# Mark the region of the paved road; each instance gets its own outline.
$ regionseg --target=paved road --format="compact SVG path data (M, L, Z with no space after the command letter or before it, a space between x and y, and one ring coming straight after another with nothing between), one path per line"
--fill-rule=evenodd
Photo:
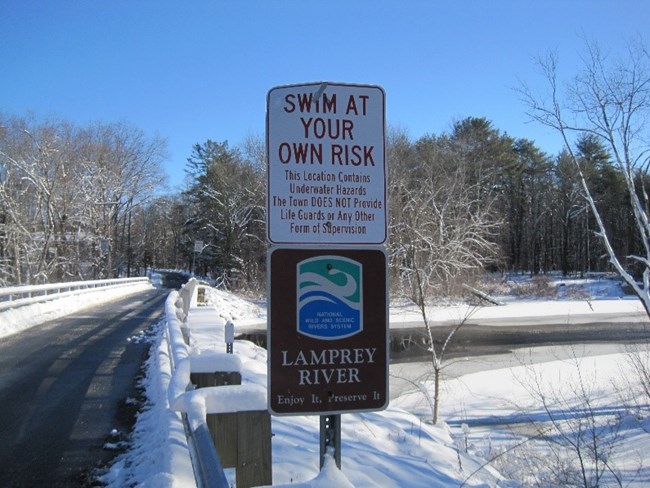
M134 336L155 323L164 311L165 291L152 290L118 301L47 323L0 340L0 487L61 487L90 486L88 476L92 469L109 461L116 453L102 449L112 429L128 430L120 404L129 396L135 394L135 380L147 351L146 341L128 341Z

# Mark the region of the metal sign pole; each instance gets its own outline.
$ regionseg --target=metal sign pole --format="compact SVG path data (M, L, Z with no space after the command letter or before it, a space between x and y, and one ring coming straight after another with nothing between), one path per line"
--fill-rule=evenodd
M228 320L225 326L225 331L224 331L226 346L226 352L229 354L233 354L234 332L234 325L232 321Z
M324 463L326 453L331 449L338 469L341 470L341 415L320 415L320 469L322 470Z

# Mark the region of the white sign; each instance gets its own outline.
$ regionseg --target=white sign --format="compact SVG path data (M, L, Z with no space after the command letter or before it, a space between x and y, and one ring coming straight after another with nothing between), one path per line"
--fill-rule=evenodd
M267 153L268 169L267 218L267 236L269 241L276 244L383 244L387 236L386 180L385 159L385 97L382 87L366 85L355 85L323 82L300 85L282 86L269 90L267 101Z

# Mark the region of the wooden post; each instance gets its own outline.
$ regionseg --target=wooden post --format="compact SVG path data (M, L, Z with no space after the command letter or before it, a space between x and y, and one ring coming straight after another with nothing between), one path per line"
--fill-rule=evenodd
M190 373L190 381L196 388L200 388L216 386L233 385L241 385L241 374L238 372L215 372L211 373Z
M211 414L207 413L206 422L223 468L236 468L236 482L238 488L245 488L272 484L271 416L267 410ZM241 384L241 374L237 372L215 372L211 373L190 373L190 379L196 388L211 387Z
M203 306L207 305L206 298L206 287L202 285L201 285L197 287L197 305L199 306Z
M236 467L237 459L237 420L235 412L228 414L208 414L206 420L210 432L216 449L223 467L228 468ZM190 373L190 382L198 389L199 388L241 384L241 374L238 372L215 372L211 373Z
M263 411L238 412L238 433L236 479L238 488L245 488L272 485L271 437L271 421L268 410Z
M207 423L221 462L224 468L236 468L236 483L238 488L245 488L272 484L271 437L271 421L269 411L248 411L231 413L207 414Z
M206 416L206 422L219 457L224 468L230 468L237 467L238 463L238 413L208 414Z

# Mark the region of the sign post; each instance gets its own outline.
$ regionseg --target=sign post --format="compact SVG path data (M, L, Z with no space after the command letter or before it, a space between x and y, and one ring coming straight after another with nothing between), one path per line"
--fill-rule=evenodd
M195 270L195 263L197 254L199 254L203 251L204 247L203 241L197 239L194 243L193 253L192 266L192 274L194 274Z
M270 247L267 257L269 306L267 339L268 351L268 408L274 415L300 415L313 414L321 416L321 469L326 451L331 451L340 469L340 413L381 410L388 405L388 332L387 259L384 247L387 235L386 171L385 160L385 94L379 86L320 82L276 87L269 91L267 99L267 237Z

